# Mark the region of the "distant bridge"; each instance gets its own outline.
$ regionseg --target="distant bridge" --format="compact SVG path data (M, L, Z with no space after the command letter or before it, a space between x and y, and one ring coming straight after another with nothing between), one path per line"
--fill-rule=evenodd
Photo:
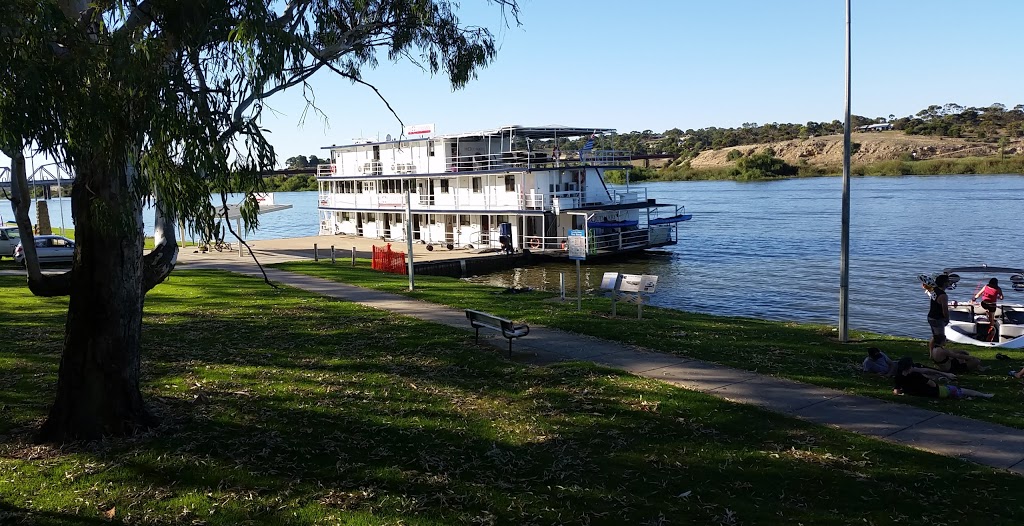
M52 187L56 186L60 187L67 186L74 182L74 175L63 170L55 163L51 163L37 168L31 173L27 175L27 181L30 187L43 187L44 198L49 199ZM0 188L11 188L12 184L11 169L3 166L0 170Z

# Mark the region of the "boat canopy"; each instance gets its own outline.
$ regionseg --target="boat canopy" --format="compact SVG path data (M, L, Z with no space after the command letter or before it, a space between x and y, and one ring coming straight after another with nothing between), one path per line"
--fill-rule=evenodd
M615 133L616 129L608 128L595 128L573 127L558 125L530 126L511 125L493 129L439 136L443 138L457 138L511 135L536 140L542 139L569 138L587 136L594 134L601 135Z

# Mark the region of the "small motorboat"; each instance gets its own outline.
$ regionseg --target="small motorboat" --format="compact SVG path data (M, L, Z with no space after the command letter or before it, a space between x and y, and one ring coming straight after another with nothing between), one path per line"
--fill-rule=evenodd
M973 266L948 268L943 270L949 281L946 291L949 301L948 309L950 321L945 330L946 338L952 342L987 347L1017 349L1024 348L1024 304L1007 301L1012 293L1024 293L1024 269L1007 267ZM991 278L997 278L1005 299L997 302L992 324L990 323L987 311L978 303L972 301L975 295L987 284ZM927 289L934 288L934 278L923 274L918 277ZM966 291L965 283L976 284L967 296L962 293L954 295L957 290Z

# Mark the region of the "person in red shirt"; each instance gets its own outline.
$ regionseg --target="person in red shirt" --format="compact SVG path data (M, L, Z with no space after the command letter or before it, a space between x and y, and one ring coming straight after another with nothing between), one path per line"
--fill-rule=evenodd
M971 300L972 303L980 298L982 307L987 313L990 328L993 327L995 317L996 301L1004 299L1002 291L998 284L997 278L992 278L987 285L980 290Z

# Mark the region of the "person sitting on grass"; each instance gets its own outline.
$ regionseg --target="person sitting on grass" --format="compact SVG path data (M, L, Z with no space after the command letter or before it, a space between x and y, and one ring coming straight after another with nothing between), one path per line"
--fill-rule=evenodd
M1024 379L1024 368L1020 369L1022 370L1016 372L1012 370L1009 371L1009 376L1019 379Z
M875 347L867 348L867 358L863 361L862 366L863 371L877 374L885 376L893 376L897 365L884 353Z
M895 395L907 395L936 398L961 399L967 397L992 398L994 395L952 385L940 385L937 379L942 378L953 381L957 377L953 374L921 367L915 367L912 357L904 357L899 360L894 378L895 387L893 391Z
M972 371L983 371L987 369L981 365L981 360L965 351L954 350L945 348L946 338L943 334L935 334L929 341L929 355L939 370L956 374Z

